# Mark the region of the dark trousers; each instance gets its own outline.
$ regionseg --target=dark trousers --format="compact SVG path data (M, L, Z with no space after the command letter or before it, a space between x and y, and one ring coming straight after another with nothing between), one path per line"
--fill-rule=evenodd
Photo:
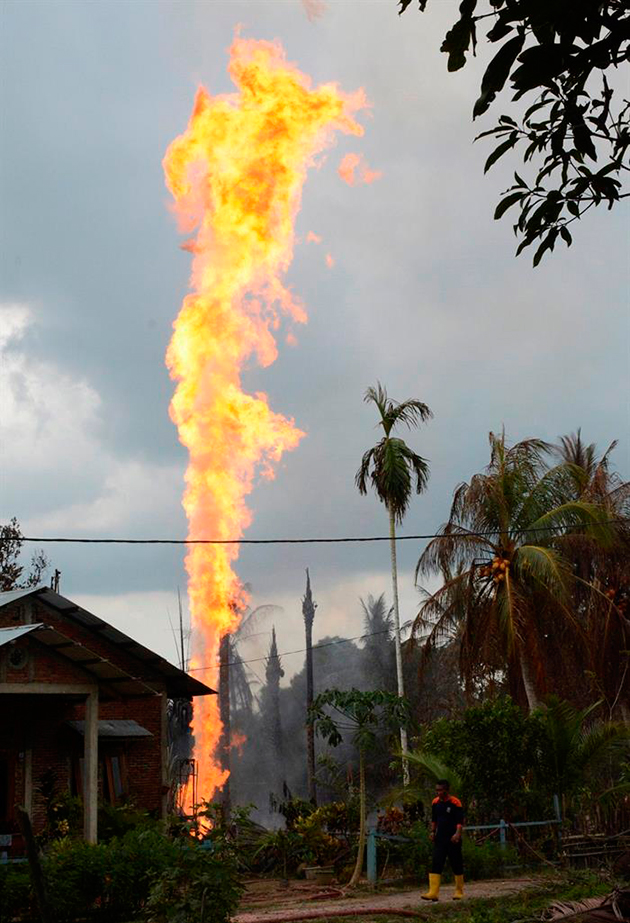
M432 873L438 874L442 874L447 857L448 858L454 875L463 875L463 866L462 847L461 840L458 844L448 840L444 842L434 842L433 850Z

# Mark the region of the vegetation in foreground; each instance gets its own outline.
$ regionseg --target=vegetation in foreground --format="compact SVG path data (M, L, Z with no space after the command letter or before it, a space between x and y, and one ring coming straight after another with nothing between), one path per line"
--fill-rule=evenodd
M515 896L466 900L464 905L444 901L419 910L419 919L445 920L454 923L540 923L545 912L552 903L580 901L587 898L607 895L615 885L608 877L590 872L573 872L559 876L555 875L546 881L526 890ZM401 917L380 915L374 917L374 923L400 923ZM350 914L346 917L336 917L337 923L355 923L356 918ZM312 923L327 923L325 917ZM365 916L366 923L371 923L370 918ZM577 918L571 923L581 923Z

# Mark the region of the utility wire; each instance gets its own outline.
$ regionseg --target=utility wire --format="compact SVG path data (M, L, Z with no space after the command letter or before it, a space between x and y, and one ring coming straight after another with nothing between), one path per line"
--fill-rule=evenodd
M215 669L219 666L228 666L253 663L275 659L294 654L303 653L308 649L303 648L279 653L272 658L268 656L245 660L229 661L223 665L219 660L215 666L206 666L193 668L189 668L188 673L197 672ZM313 645L312 649L313 651L335 645L353 642L385 633L391 632L390 628L377 631L350 638L345 638Z
M48 537L32 537L20 536L21 542L44 543L108 544L153 545L254 545L299 544L356 543L390 541L390 536L332 537L320 538L240 539L150 539L104 538ZM519 535L543 532L550 532L572 528L581 528L584 524L579 523L572 525L560 524L519 529L454 532L396 536L396 541L458 538L462 536L483 537L518 534ZM593 525L605 525L625 522L620 517L595 523ZM10 542L15 540L15 536L0 536L0 541Z

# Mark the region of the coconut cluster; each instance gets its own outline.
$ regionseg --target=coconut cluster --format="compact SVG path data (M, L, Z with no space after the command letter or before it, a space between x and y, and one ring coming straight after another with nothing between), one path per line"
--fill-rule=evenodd
M606 597L619 609L621 613L625 615L627 608L628 601L626 592L625 592L623 587L618 588L609 588L605 593Z
M495 556L490 564L480 569L480 575L484 577L492 577L495 584L499 584L500 582L504 581L506 576L509 571L510 559L499 556Z

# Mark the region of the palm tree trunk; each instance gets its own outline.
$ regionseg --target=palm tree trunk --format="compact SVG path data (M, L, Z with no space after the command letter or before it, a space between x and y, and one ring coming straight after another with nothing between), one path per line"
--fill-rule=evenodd
M519 658L523 683L528 703L530 713L540 706L540 702L536 690L532 665L529 656L524 647L520 647Z
M400 625L397 572L396 545L395 519L394 512L390 508L389 513L390 537L390 544L394 614L394 633L398 695L404 698L404 683L401 646ZM400 732L401 747L403 754L403 784L406 788L409 783L409 765L405 755L408 750L407 728L401 727Z
M364 752L362 748L359 751L360 802L360 821L359 838L357 858L354 871L348 885L349 888L356 886L360 879L363 867L366 836L365 822L366 806L365 770L364 761Z

